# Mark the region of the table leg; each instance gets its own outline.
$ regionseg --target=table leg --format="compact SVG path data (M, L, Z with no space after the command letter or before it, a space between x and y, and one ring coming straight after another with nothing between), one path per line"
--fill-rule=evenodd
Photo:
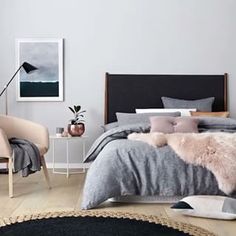
M69 178L69 143L67 139L66 145L67 157L67 173L66 171L67 174L67 178Z
M83 142L83 146L82 149L83 155L82 153L83 157L83 162L85 159L85 151L86 145L86 141L84 138ZM83 172L85 172L85 168L83 168Z
M52 149L53 163L53 173L55 173L55 146L54 139L52 139Z

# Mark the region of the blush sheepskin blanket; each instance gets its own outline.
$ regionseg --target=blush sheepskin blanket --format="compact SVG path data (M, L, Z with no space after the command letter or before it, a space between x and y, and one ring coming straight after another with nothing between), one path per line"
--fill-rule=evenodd
M158 133L152 132L154 133L133 133L128 136L128 139L132 140L143 141L155 147L160 147L165 145L169 145L176 153L179 157L187 163L198 165L206 168L212 172L215 176L218 183L219 187L224 193L229 194L233 193L236 189L236 133L178 133L168 134Z

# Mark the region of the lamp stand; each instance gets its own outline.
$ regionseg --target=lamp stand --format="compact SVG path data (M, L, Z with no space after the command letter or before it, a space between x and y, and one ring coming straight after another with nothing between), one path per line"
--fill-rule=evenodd
M7 89L6 87L5 94L5 114L8 115L8 98L7 93Z
M8 104L7 93L7 89L9 85L12 81L20 69L21 69L22 65L17 69L17 70L9 81L4 87L0 94L0 98L5 91L5 114L8 115Z
M12 77L4 87L2 91L0 93L0 97L2 96L5 91L5 114L8 115L8 104L7 89L10 84L16 75L20 70L23 67L26 73L28 74L33 71L38 69L38 68L26 62L24 62L17 70ZM0 174L4 174L8 173L8 168L4 169L0 169Z

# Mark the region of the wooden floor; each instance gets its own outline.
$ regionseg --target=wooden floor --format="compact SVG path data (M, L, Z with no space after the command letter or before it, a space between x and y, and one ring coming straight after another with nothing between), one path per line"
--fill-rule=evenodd
M0 217L6 217L32 213L51 211L61 211L80 210L80 206L82 195L82 191L85 175L81 174L71 175L68 180L65 175L50 174L53 189L47 189L43 174L39 172L23 179L20 175L14 175L14 193L15 197L12 199L8 198L8 186L7 175L0 175ZM182 216L177 214L170 209L168 204L129 204L107 203L103 203L97 210L130 212L155 215L159 215L167 217L171 217L177 220L203 227L215 233L220 236L236 236L236 221L230 221L210 220L198 218Z

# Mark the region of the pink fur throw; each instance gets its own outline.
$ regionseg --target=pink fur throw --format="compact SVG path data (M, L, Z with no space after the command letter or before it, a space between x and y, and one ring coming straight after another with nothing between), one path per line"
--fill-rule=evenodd
M206 168L212 172L215 176L218 183L219 187L224 193L229 194L236 190L236 133L199 133L180 133L166 134L154 132L152 133L133 133L128 136L128 139L134 140L143 141L155 147L160 147L165 145L169 145L181 159L188 163L201 166Z

